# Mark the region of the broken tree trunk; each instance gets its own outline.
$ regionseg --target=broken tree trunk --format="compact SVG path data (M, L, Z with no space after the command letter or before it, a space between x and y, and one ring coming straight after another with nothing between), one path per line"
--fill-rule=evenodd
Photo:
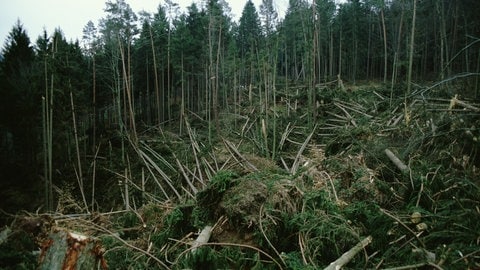
M201 232L197 238L193 243L193 246L191 252L192 254L196 252L197 248L202 245L208 243L213 227L208 225L204 227L204 228Z
M405 165L392 151L387 148L386 150L385 148L385 153L388 157L400 171L405 172L409 171L408 170L408 166Z
M465 109L469 109L473 111L478 112L480 111L480 108L476 107L458 99L458 95L456 95L450 100L450 104L449 108L450 112L456 105L463 107Z
M367 245L371 243L373 237L369 236L368 236L348 251L346 252L339 258L335 261L331 263L328 267L324 268L324 270L336 270L340 269L346 264L359 252L364 249Z
M100 244L92 238L75 233L60 230L54 232L46 239L42 245L42 250L39 261L39 270L55 270L59 269L66 270L95 269L109 269L103 256L104 251Z
M342 90L342 91L346 91L345 87L342 80L339 73L338 75L337 73L338 88Z

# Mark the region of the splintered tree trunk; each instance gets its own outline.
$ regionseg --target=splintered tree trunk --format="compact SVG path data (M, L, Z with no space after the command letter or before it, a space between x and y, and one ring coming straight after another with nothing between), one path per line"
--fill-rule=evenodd
M51 234L47 240L43 243L39 261L39 265L38 269L43 270L55 270L59 269L66 270L97 269L109 269L103 256L104 250L98 242L93 239L86 236L64 231L58 231Z

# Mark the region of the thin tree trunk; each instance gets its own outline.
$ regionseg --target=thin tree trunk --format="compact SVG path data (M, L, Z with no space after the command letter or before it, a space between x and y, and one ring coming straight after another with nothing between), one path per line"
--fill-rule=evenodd
M47 58L45 57L44 69L45 75L45 95L42 99L42 109L43 131L43 139L44 161L44 170L45 192L45 202L46 212L52 211L53 206L52 189L52 181L50 168L51 156L50 132L49 109L49 96L47 64Z
M381 16L383 32L384 50L384 83L388 82L387 81L388 69L387 64L388 66L388 60L387 43L387 39L385 22L384 11L384 7L382 7L381 12L380 11ZM384 3L383 4L384 6Z
M167 103L166 101L167 107L167 112L168 120L170 120L172 119L171 110L171 105L172 92L171 87L170 60L171 34L171 30L169 25L168 39L167 46Z
M216 57L215 72L213 76L214 76L212 84L213 84L213 94L212 99L213 99L212 103L214 116L214 120L216 129L216 132L220 132L219 113L218 102L219 70L220 58L221 46L222 28L220 24L218 38L217 53Z
M480 86L480 81L479 76L476 76L475 79L475 98L478 98L478 94ZM477 53L477 63L476 72L479 73L480 73L480 48Z
M46 110L47 110L45 97L42 97L42 128L43 142L44 166L44 192L45 208L46 212L48 212L52 210L50 206L50 199L49 188L51 183L50 182L48 178L48 161L47 163L48 158L47 151L48 147L46 118Z
M51 75L50 87L50 91L49 96L47 92L47 127L48 149L48 170L49 192L50 207L53 211L53 103L54 97L53 95L54 91L53 87L54 85L54 76L53 71ZM55 39L52 49L52 62L55 58L56 49L57 45Z
M95 60L95 56L92 56L92 63L93 81L92 92L93 98L92 96L93 116L93 125L92 129L93 129L92 139L93 147L92 145L93 152L95 152L96 142L96 122L97 118L96 113L96 73Z
M180 125L179 129L180 137L182 134L183 127L185 112L185 92L184 73L184 57L183 52L182 50L181 57L181 104L180 119L179 123Z
M400 17L399 28L398 26L397 46L395 50L393 62L392 67L391 90L390 97L390 107L392 106L393 96L393 92L394 86L396 83L398 71L398 64L397 66L399 56L401 40L402 29L404 13L403 2L402 0L401 4L402 8Z
M445 76L445 72L444 74L446 60L445 59L445 44L444 29L445 25L444 21L443 2L443 1L438 1L437 2L437 11L440 18L440 69L440 79L444 81ZM440 3L440 2L441 2L441 6Z
M399 60L402 40L403 23L404 17L404 12L405 12L404 8L404 4L403 0L401 0L401 6L402 6L400 18L398 33L397 45L396 54L395 65L393 66L395 74L396 74L392 81L394 83L396 83L397 78L399 71L398 58Z
M122 67L124 79L122 80L124 81L126 96L127 94L126 101L123 102L128 104L127 108L123 108L126 112L128 107L129 120L131 131L132 140L135 145L137 142L137 137L135 121L135 116L133 106L133 99L130 86L130 76L128 76L125 57L123 48L119 40L120 51L122 63ZM129 61L127 59L127 65Z
M367 41L368 39L367 48L366 67L366 71L365 76L366 80L369 80L372 72L372 59L371 54L372 34L374 26L375 25L371 24L371 12L369 12L368 19L368 34Z
M417 0L413 0L413 8L412 23L411 34L410 43L409 62L408 72L407 83L407 94L408 96L411 92L411 81L412 73L413 61L414 47L415 41L414 43L415 35L415 30L416 12ZM405 105L406 107L406 102Z
M312 47L311 66L311 75L309 100L311 120L310 121L310 128L312 128L316 120L316 91L315 87L317 79L317 66L316 60L318 60L318 69L320 69L320 65L319 58L317 59L317 54L319 54L319 44L318 46L319 38L319 29L318 22L320 19L317 13L316 7L315 0L313 0L312 7L312 13L314 28Z
M86 211L89 212L87 203L84 191L83 175L80 156L79 143L77 129L75 115L73 96L72 92L70 90L70 96L72 112L73 127L74 133L76 152L77 156L78 174L78 178L80 193L81 193L85 208Z
M340 29L339 47L339 51L338 64L338 74L337 74L340 78L342 75L342 29Z
M150 26L149 30L150 34L150 38L152 51L154 70L154 85L155 89L156 105L156 109L157 123L160 125L162 121L161 116L161 109L160 96L159 87L158 74L156 57L155 48L153 40L152 27Z
M334 63L333 65L334 59L334 54L333 37L333 32L330 25L329 26L330 39L329 58L329 74L330 78L333 78L335 76L334 73Z
M214 20L212 15L210 14L209 20L208 35L208 43L209 55L208 70L206 70L207 75L206 78L206 84L207 88L206 95L206 102L208 118L207 117L208 121L209 133L208 131L209 137L209 142L213 141L212 140L212 130L211 115L211 111L210 96L213 95L214 89L214 83L212 82L214 74L213 67L213 34Z
M273 60L271 64L273 68L272 77L271 88L272 86L273 104L273 112L274 110L273 117L273 140L272 151L271 160L275 160L276 155L277 139L277 124L276 120L277 118L275 113L276 113L276 82L277 67L276 63L278 62L278 54L276 53L278 50L279 37L277 35L276 45L274 51L274 55Z
M285 67L285 90L284 88L285 93L288 93L289 80L288 71L288 57L286 41L287 38L285 36L284 49ZM290 113L290 106L287 106L287 116L290 116L289 111ZM290 103L290 99L289 99L286 101Z

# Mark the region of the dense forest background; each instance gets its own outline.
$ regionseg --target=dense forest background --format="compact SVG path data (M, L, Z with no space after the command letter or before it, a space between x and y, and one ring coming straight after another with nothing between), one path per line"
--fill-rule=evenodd
M478 100L480 61L480 2L476 0L350 0L341 4L328 0L291 0L284 18L279 19L272 0L263 0L259 10L248 0L238 22L232 21L227 3L220 0L212 0L193 3L185 13L180 13L177 4L169 0L159 4L157 12L135 14L125 0L106 1L105 16L96 24L90 21L85 26L83 40L67 41L59 29L31 39L20 21L14 25L2 48L0 59L0 173L1 210L14 213L20 209L54 211L58 199L58 189L69 190L85 203L85 207L99 210L112 208L121 201L116 191L110 193L112 172L129 164L128 156L125 151L116 152L112 159L112 149L124 149L142 143L140 136L155 129L159 137L166 127L182 136L187 134L188 122L205 132L204 143L208 145L218 136L229 132L230 125L239 125L236 120L228 123L220 121L231 114L236 115L256 101L256 112L273 135L280 133L275 128L275 103L295 96L305 109L306 133L312 130L323 113L318 105L322 102L320 85L343 80L348 90L358 84L374 82L384 85L391 97L407 99L418 92L419 84L462 81L461 91L447 91L446 95L460 94L464 98ZM266 157L276 160L275 147L261 150ZM93 193L77 187L93 188L105 196L93 198ZM102 171L91 164L98 160L105 163ZM161 196L177 196L166 190Z

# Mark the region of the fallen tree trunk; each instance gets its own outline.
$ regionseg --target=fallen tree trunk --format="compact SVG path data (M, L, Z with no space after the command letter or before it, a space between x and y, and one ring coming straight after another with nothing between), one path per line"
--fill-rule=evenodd
M193 243L191 252L192 254L196 252L197 248L204 244L208 243L213 227L211 226L205 226L197 238Z
M54 270L58 269L67 270L94 269L109 269L103 256L104 251L100 244L92 238L75 233L74 233L61 230L53 232L43 243L39 261L39 270Z
M451 99L449 108L450 112L456 105L458 105L466 109L469 109L473 111L478 112L480 111L480 108L476 107L458 99L458 95L456 95Z
M346 264L359 252L364 249L367 245L371 243L373 237L369 236L368 236L348 251L346 252L339 258L335 261L331 263L328 267L324 268L324 270L336 270L340 269Z
M385 148L385 153L388 157L400 171L404 172L408 171L408 166L405 165L392 151L387 148L386 150Z

